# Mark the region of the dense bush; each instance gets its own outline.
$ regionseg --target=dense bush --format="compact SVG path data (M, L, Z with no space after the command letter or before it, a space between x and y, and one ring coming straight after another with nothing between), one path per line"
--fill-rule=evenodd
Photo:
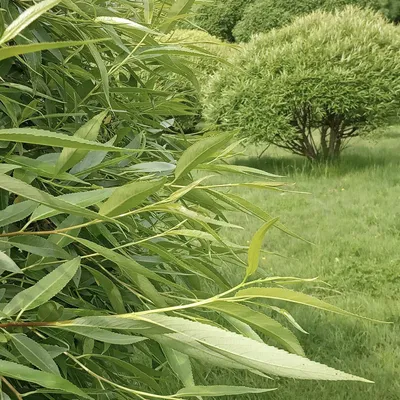
M174 31L161 40L166 43L182 45L196 53L201 52L200 54L186 57L187 62L196 75L196 81L188 80L185 76L174 73L167 69L158 70L160 77L159 85L164 90L171 92L176 99L179 99L190 108L192 115L186 115L175 118L174 127L187 133L195 131L198 124L202 118L202 105L200 100L202 89L208 82L211 76L219 70L231 56L239 51L239 47L227 44L222 42L218 39L204 31L196 30L187 30L181 29ZM203 53L207 54L202 56Z
M352 4L358 5L363 7L370 6L377 3L377 0L301 0L297 1L275 0L256 0L255 2L247 6L241 19L233 29L233 35L236 41L243 41L247 42L253 34L267 32L272 29L281 27L289 23L298 16L304 15L317 10L322 9L326 11L331 11L342 8L347 5Z
M205 114L208 119L226 129L240 128L243 134L255 141L267 141L311 159L336 157L346 145L349 139L362 133L369 133L377 127L390 123L391 119L398 117L400 102L400 30L372 11L349 7L337 13L316 12L298 19L289 26L255 37L236 60L239 69L225 69L215 76L205 100Z
M397 24L400 23L400 1L398 0L380 0L379 5L381 10L387 18Z
M255 0L227 0L223 1L215 0L212 3L208 3L196 10L196 16L193 23L195 24L213 35L229 42L234 42L234 37L232 31L235 26L240 20L247 5L252 3Z

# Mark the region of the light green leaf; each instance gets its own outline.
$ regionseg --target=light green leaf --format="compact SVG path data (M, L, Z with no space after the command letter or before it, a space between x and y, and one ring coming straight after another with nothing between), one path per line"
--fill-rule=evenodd
M137 336L127 335L117 333L97 328L75 327L65 327L64 330L68 331L90 338L101 342L113 344L118 345L128 345L140 342L146 340L146 338Z
M100 272L94 269L89 267L85 267L93 276L99 286L101 286L105 294L108 298L115 312L119 314L123 314L126 313L126 309L125 309L123 300L120 292L118 288L110 279Z
M185 150L180 159L178 160L175 172L175 177L176 181L178 178L187 174L199 164L203 162L210 156L219 149L227 144L233 137L235 133L226 133L213 136L200 140Z
M41 51L62 48L77 46L81 46L88 43L94 43L104 41L104 39L100 39L101 40L79 41L50 42L46 43L45 42L28 44L8 46L6 47L0 48L0 61L9 58L20 55L35 53Z
M265 298L290 302L300 304L343 315L346 315L369 320L377 322L377 321L369 318L360 316L337 307L312 296L302 293L283 288L268 288L254 287L252 288L242 289L236 293L236 297L252 299L255 298Z
M67 171L83 159L87 155L88 151L75 148L65 148L61 153L56 164L54 176L57 176L59 173ZM97 115L90 120L85 124L74 134L74 138L79 138L91 141L95 141L99 133L102 122L108 113L106 111Z
M86 218L106 220L110 222L116 222L112 219L101 215L88 209L72 204L66 201L51 195L24 182L4 174L0 174L0 188L28 199L49 207L62 213L72 214L82 216Z
M264 314L263 314L245 306L237 303L222 301L217 301L207 305L206 308L212 309L229 315L236 318L245 323L250 325L259 331L265 334L280 344L287 350L298 355L305 356L305 354L295 335L289 330L273 319Z
M63 289L75 274L80 264L80 258L76 258L62 264L32 286L16 294L10 302L4 307L3 312L9 316L35 308L48 301Z
M44 238L37 236L31 235L26 236L20 236L8 239L8 243L22 250L32 254L35 254L42 257L52 257L60 259L70 259L71 255L63 249L56 244L49 241Z
M70 193L56 197L59 199L80 207L88 207L97 204L106 199L114 192L115 188L106 188L76 193ZM32 214L30 220L31 222L40 220L52 217L61 213L53 208L44 205L40 205Z
M95 18L95 22L107 24L117 25L118 26L125 29L132 30L141 31L147 33L156 35L160 35L161 34L157 32L142 25L130 20L124 18L114 17L104 16L99 17Z
M241 386L229 386L221 385L215 386L209 385L211 386L197 386L187 387L180 390L172 397L192 397L196 396L211 397L216 397L234 395L253 394L257 394L264 393L276 390L275 388L261 389L263 388L253 388Z
M252 239L250 243L248 254L248 265L246 271L246 277L250 276L255 273L257 269L259 264L259 260L262 244L266 233L278 220L278 218L275 218L264 224L255 234Z
M80 326L130 330L143 335L158 342L163 346L168 346L191 357L216 365L227 368L246 369L262 373L300 379L341 380L371 382L365 379L339 371L308 359L236 334L211 325L190 321L185 319L157 314L142 315L133 313L122 316L92 317L79 318L73 321L58 323L53 327L62 328L68 326ZM157 330L165 330L165 333L153 333Z
M103 215L114 216L122 214L133 209L147 199L151 195L155 193L162 188L165 183L165 180L160 180L156 181L137 181L123 186L116 189L114 193L110 197L100 208L99 213Z
M110 93L109 82L109 78L107 68L97 48L94 44L87 44L88 47L96 63L101 76L103 92L109 106L111 107L110 99L109 95Z
M174 2L169 10L166 21L163 24L161 28L163 31L167 33L171 31L179 21L180 17L189 14L196 0L176 0Z
M17 273L22 273L21 269L20 269L14 261L7 255L4 252L0 251L0 275L3 271L7 271Z
M275 178L282 178L282 176L272 174L262 170L241 165L221 164L216 164L213 163L209 164L201 164L196 167L196 169L211 171L220 172L225 172L238 174L247 175L263 176Z
M30 7L23 12L5 29L1 38L0 39L0 46L16 37L19 33L23 30L38 18L44 13L52 8L62 0L44 0Z
M12 362L0 360L0 373L2 376L34 383L46 388L60 390L80 396L86 399L93 399L86 394L76 386L70 382L56 375L46 372L40 371Z
M189 357L185 354L179 352L171 348L162 345L162 349L164 353L171 368L184 385L186 387L192 387L195 385L193 377L192 366Z
M165 162L145 162L143 163L139 163L129 167L125 168L125 171L132 171L142 173L170 173L174 171L177 165Z
M0 129L0 141L10 141L20 143L38 144L40 145L70 148L84 150L108 151L117 152L135 152L140 150L115 147L84 139L74 136L70 136L45 130L30 128L16 128L14 129Z
M16 334L10 335L13 343L22 356L32 364L44 372L48 372L56 375L60 375L58 368L52 357L50 355L40 344L23 334Z

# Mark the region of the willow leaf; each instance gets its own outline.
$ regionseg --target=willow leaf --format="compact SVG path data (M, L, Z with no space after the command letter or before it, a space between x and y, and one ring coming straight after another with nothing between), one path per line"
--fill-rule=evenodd
M19 380L35 383L43 387L50 389L55 389L76 395L89 400L93 399L76 386L67 380L56 375L34 369L12 362L0 360L0 374L3 376Z
M35 308L48 301L61 291L73 277L80 265L80 258L76 258L62 264L32 286L16 294L8 304L4 307L3 311L5 314L10 316L23 311Z

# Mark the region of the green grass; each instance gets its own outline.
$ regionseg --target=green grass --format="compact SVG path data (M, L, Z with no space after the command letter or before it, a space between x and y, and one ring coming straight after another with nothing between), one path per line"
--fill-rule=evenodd
M295 190L309 192L310 194L276 193L269 191L257 191L241 190L248 200L264 208L292 229L315 244L311 245L291 238L275 230L266 236L265 249L277 252L285 257L269 256L262 260L263 272L283 276L318 277L331 286L320 283L308 286L306 290L349 310L368 317L395 322L389 325L379 324L328 314L300 306L290 307L292 313L309 334L297 333L309 358L375 381L374 385L347 383L278 380L272 383L256 376L250 378L256 386L270 386L275 383L280 389L272 394L247 396L247 399L295 400L376 400L381 399L394 400L400 398L400 154L400 129L392 129L376 143L358 140L344 153L340 163L333 166L317 166L277 149L271 149L259 159L254 147L245 151L250 155L237 160L237 164L247 165L285 176L288 182L295 182ZM232 221L247 228L242 231L227 231L228 238L244 245L260 225L260 221L235 213ZM243 384L242 375L229 372L210 372L208 381Z

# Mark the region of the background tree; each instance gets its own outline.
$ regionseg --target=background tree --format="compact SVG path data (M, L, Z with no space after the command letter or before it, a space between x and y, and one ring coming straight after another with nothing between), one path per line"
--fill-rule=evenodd
M341 9L347 5L356 5L362 7L372 7L376 9L381 9L381 4L376 0L302 0L296 1L274 0L257 0L246 7L240 20L233 29L233 35L236 41L241 42L248 42L253 34L267 32L274 28L279 28L293 21L296 17L304 15L320 9L327 11L332 11ZM387 5L387 15L392 14L388 7L394 7Z
M216 75L210 86L205 101L205 115L211 123L215 123L224 129L240 128L243 135L254 141L265 141L312 159L335 159L353 136L370 133L375 129L391 123L399 115L400 95L400 33L397 27L387 22L382 16L371 11L349 7L333 14L319 11L296 20L289 26L257 36L246 46L242 54L236 58L236 69L225 69Z

